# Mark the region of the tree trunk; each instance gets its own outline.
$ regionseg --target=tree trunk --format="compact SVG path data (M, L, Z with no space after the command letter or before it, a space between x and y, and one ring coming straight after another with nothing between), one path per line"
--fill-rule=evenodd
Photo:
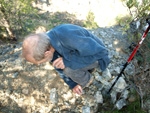
M10 39L14 39L15 38L11 29L8 22L4 17L3 19L4 23L4 27L5 26L8 33Z
M1 3L1 5L0 10L3 16L2 20L4 21L4 26L5 26L9 36L9 39L14 40L16 40L11 28L10 25L7 15L5 11L5 9Z

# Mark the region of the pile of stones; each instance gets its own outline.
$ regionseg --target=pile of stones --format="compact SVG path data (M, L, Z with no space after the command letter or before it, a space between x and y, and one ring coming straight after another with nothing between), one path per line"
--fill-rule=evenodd
M109 94L107 93L112 84L116 78L116 77L120 72L129 55L124 51L128 46L127 40L120 30L118 26L107 28L99 28L95 30L88 30L97 36L101 39L108 49L110 54L109 55L111 62L107 69L102 73L98 68L91 74L94 76L94 80L92 84L88 87L83 90L83 95L74 94L59 76L55 71L53 67L48 63L42 64L38 66L25 61L21 57L22 46L22 42L15 44L1 44L0 47L0 111L3 113L12 111L10 112L44 113L62 112L67 113L94 113L105 108L111 110L114 108L121 109L126 106L129 100L135 101L133 95L129 95L129 91L128 86L129 86L124 78L124 76L120 77L120 78L112 90ZM132 63L127 67L126 71L129 76L134 73L134 67Z

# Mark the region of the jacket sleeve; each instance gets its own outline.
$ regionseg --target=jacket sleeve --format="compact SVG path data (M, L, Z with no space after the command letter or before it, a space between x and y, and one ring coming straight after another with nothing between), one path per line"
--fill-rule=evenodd
M62 69L59 69L55 68L56 71L59 75L65 82L72 90L76 85L79 85L75 82L70 78L65 75Z

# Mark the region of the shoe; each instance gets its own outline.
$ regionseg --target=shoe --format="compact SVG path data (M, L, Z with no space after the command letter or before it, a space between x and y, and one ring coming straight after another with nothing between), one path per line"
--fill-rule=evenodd
M96 71L96 68L94 68L90 70L87 71L90 72L91 74Z
M92 75L91 78L87 84L82 88L84 89L85 87L89 87L89 85L93 82L94 78Z

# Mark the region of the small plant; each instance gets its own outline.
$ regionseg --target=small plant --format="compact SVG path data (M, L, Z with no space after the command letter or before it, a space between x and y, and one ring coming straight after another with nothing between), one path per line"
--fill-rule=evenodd
M24 35L28 34L28 33L33 31L35 27L37 22L35 22L38 17L38 13L37 15L38 10L34 8L33 9L32 3L35 0L0 0L0 15L1 22L0 24L6 28L8 35L9 39L14 39L19 35Z
M123 31L123 35L124 34L128 33L126 32L129 28L130 30L130 24L132 20L132 17L128 15L126 16L124 16L120 15L116 17L116 20L117 24L118 24L123 27L120 29Z
M86 17L87 19L84 24L84 27L91 29L95 29L99 27L97 23L94 21L95 17L93 12L91 12L91 9L88 13L88 16Z

